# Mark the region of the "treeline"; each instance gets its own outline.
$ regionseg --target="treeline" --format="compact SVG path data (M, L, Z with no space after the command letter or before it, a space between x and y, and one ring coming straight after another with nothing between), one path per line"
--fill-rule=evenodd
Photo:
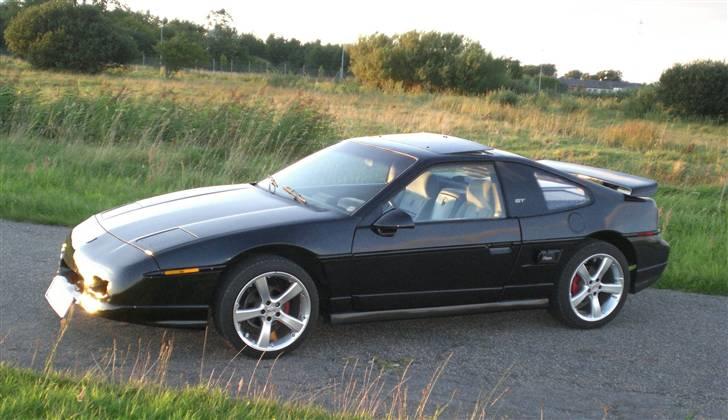
M571 70L565 73L563 77L567 78L585 80L613 81L622 81L622 72L617 70L613 70L604 70L591 74L577 70Z
M318 41L304 43L294 38L286 39L272 34L264 40L248 33L238 33L229 14L223 9L210 12L205 25L179 20L168 21L147 13L132 11L117 1L97 1L81 4L71 0L6 0L0 6L0 49L8 50L39 68L51 68L88 72L97 72L108 66L133 62L151 62L160 57L169 74L182 68L195 67L222 70L235 68L242 69L252 64L259 68L263 65L300 73L332 75L340 69L342 46Z

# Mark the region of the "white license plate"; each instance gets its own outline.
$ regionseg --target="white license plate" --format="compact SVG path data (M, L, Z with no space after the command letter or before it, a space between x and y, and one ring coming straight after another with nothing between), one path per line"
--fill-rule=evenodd
M52 308L58 315L60 318L64 318L75 299L74 286L68 282L66 278L62 276L55 276L45 294L46 299Z

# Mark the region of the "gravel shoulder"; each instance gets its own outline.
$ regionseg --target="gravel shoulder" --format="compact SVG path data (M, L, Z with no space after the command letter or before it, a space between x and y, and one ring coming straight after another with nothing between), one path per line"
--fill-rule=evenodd
M383 396L387 394L409 364L406 384L411 405L415 407L438 365L448 362L431 395L429 409L447 404L444 418L469 416L476 401L486 402L488 416L501 417L604 418L682 418L691 417L728 418L728 298L651 289L630 296L621 314L610 324L599 330L582 331L565 328L543 310L496 313L457 317L334 326L323 324L292 354L274 361L260 361L239 357L211 330L175 330L125 324L92 317L76 310L53 360L55 368L79 373L95 368L98 376L111 375L110 355L115 353L114 376L130 375L133 365L142 366L148 354L155 361L163 341L174 343L166 369L166 383L173 385L194 384L211 380L236 388L242 378L245 387L253 377L260 387L270 378L275 394L282 399L314 400L332 408L339 407L344 394L341 385L355 380L361 387L367 365L382 373ZM0 360L21 366L41 368L59 332L60 322L42 297L56 268L60 244L69 228L0 221ZM147 365L152 376L157 366Z

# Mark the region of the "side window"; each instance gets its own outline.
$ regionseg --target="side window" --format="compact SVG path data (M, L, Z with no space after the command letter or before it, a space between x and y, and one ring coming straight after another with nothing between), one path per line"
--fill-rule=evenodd
M411 215L415 222L467 219L493 219L505 217L501 191L493 165L484 163L438 165L429 169L418 177L389 201L385 207L397 207Z
M589 201L588 196L583 188L566 180L542 171L535 171L534 174L543 195L546 207L550 211L565 209L579 206Z

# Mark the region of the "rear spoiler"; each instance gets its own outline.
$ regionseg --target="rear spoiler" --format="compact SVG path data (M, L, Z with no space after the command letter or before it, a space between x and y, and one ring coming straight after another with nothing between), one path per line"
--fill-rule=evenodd
M548 160L539 160L538 162L544 165L552 168L604 186L629 195L643 197L650 197L655 194L658 186L657 181L646 178L606 169L598 168L577 164Z

